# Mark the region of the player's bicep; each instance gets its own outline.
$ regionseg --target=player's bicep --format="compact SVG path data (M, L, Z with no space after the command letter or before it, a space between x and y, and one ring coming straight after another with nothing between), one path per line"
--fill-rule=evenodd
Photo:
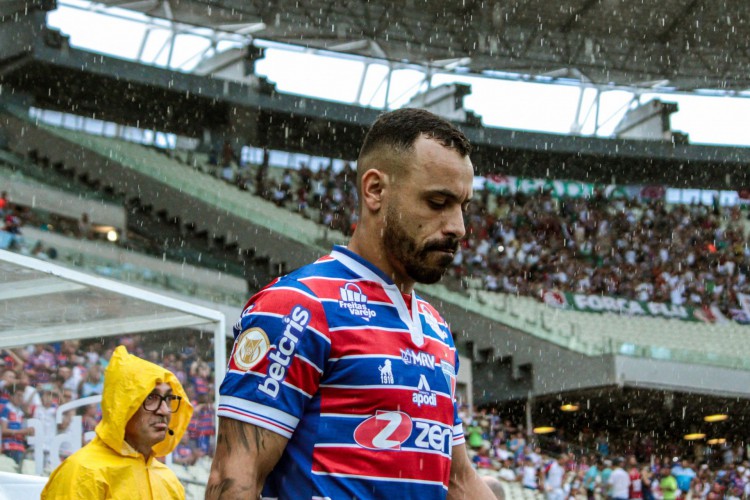
M452 451L449 488L448 495L448 500L461 500L469 498L479 500L494 500L495 496L489 488L479 477L473 467L464 443L453 446Z
M235 498L258 498L266 478L280 458L288 441L285 437L255 425L228 418L220 418L216 449L206 492L206 499Z

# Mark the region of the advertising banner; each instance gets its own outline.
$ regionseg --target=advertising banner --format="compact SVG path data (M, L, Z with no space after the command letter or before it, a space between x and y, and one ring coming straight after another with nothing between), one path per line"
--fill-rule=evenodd
M536 179L499 175L488 175L485 179L484 188L493 194L513 194L517 193L536 194L546 191L550 192L553 197L558 198L564 197L573 198L587 198L593 196L596 192L600 192L607 198L637 198L645 194L651 198L659 192L663 198L664 189L659 187L651 187L596 184L570 180L542 179Z
M714 306L696 307L659 302L645 302L618 297L610 297L599 295L578 294L553 290L545 290L541 296L541 300L546 304L555 308L594 313L611 313L630 316L638 316L658 318L678 319L684 321L712 323L722 323L729 320Z

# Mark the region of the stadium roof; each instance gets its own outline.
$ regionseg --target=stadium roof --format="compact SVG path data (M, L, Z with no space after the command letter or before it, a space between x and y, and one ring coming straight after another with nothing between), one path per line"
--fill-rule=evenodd
M138 11L148 15L284 43L430 66L438 70L460 69L474 73L493 72L510 73L554 79L571 79L586 83L623 85L651 89L743 91L750 86L750 12L742 0L524 0L463 0L459 1L397 0L307 0L98 0L102 4Z

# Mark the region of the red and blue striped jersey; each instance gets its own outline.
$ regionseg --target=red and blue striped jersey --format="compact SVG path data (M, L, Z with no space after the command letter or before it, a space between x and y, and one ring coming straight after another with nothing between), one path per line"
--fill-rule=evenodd
M376 267L344 247L336 246L330 255L274 281L251 298L234 328L235 340L225 379L221 386L218 414L268 429L290 439L280 460L266 481L262 496L273 498L384 498L388 496L446 498L453 446L463 443L464 435L455 402L455 386L458 357L448 325L431 305L413 293L408 306L396 285Z
M8 427L8 432L2 436L2 451L26 451L26 446L25 437L13 432L14 431L25 429L25 416L23 411L19 408L15 407L12 403L8 402L0 414L0 418L6 422Z

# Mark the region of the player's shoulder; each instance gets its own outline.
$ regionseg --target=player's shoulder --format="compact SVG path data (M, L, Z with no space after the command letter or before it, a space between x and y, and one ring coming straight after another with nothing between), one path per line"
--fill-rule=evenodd
M307 265L275 279L255 294L244 307L240 319L235 327L240 331L247 327L246 322L255 321L260 317L269 316L285 316L292 312L301 308L311 313L317 312L316 316L322 316L323 306L323 301L328 298L329 292L325 287L321 287L319 283L327 283L336 272L333 268L335 260L324 257L313 263Z
M315 264L309 264L298 269L288 274L278 277L259 290L249 301L245 308L246 312L259 302L263 302L283 300L285 297L292 300L304 300L306 296L308 300L318 301L317 293L304 281L315 274L314 268L310 268Z
M338 288L341 283L359 278L332 256L325 256L312 263L297 269L286 275L279 278L268 287L269 290L274 291L291 288L305 292L317 298L327 298L331 293L338 294Z

